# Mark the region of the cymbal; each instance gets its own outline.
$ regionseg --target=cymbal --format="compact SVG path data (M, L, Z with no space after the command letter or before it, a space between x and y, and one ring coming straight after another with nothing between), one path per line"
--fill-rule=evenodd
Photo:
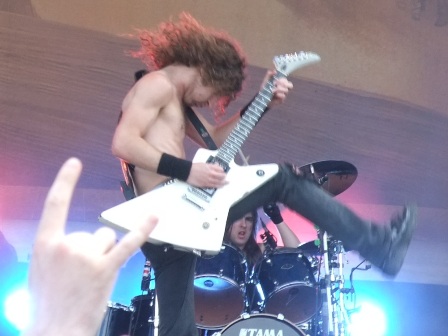
M300 167L300 171L308 175L312 174L314 179L318 182L322 189L326 190L331 196L336 196L349 188L353 184L357 177L357 170L355 166L347 162L343 161L328 160L313 163Z

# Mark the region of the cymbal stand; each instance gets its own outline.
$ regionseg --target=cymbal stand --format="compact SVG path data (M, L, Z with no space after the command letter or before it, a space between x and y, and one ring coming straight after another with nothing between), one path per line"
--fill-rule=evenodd
M348 315L345 306L344 287L345 281L343 272L344 262L344 249L340 241L333 241L334 247L333 245L334 252L337 256L336 260L337 260L338 275L335 281L338 283L339 299L336 304L337 304L337 316L338 326L339 335L343 336L347 335L348 329L347 323L349 322Z
M322 256L323 254L324 266L324 278L326 291L327 301L327 305L326 305L328 317L328 324L327 322L328 334L330 336L338 336L334 333L335 325L333 324L334 316L333 304L332 295L332 273L330 270L330 262L328 252L328 235L326 231L321 235L319 231L319 236L321 236L321 240L323 251Z
M329 247L328 240L329 242L328 236L325 232L322 236L323 250L325 273L328 314L328 336L349 336L348 332L349 320L347 311L345 307L345 299L344 295L346 291L344 287L345 282L343 273L344 269L344 254L345 252L341 241L332 240ZM334 294L339 291L337 299ZM337 269L337 273L333 272Z

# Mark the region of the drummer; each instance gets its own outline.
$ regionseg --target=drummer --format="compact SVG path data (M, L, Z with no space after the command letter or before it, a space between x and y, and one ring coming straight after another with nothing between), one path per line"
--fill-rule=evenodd
M268 249L273 250L277 247L277 241L270 231L265 229L265 233L261 235L263 243L257 243L256 237L257 233L257 229L258 215L257 210L247 214L229 225L224 236L224 243L228 244L238 249L243 255L247 263L248 270L253 270L255 265L262 260L263 255ZM299 239L284 221L277 203L271 203L263 207L264 212L272 221L276 226L285 247L290 248L297 248L301 243ZM246 294L249 312L255 312L260 310L261 297L259 293L260 289L256 287L254 280L251 275L246 284Z
M249 265L249 267L255 265L261 258L266 248L276 248L276 240L274 246L269 243L270 239L267 237L263 239L263 243L257 243L256 239L258 215L256 210L252 212L247 214L240 219L235 221L228 227L224 237L224 242L237 248L245 257ZM273 203L264 206L263 209L266 214L276 226L285 247L296 248L301 244L300 240L284 221L279 208L277 204Z

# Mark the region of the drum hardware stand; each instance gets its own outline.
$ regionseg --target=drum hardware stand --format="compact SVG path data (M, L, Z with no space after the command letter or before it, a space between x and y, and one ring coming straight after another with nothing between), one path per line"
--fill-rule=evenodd
M254 285L254 290L252 294L252 298L246 297L247 308L245 312L241 316L245 314L259 313L264 311L266 302L266 298L262 287L260 283L260 278L259 276L261 271L261 267L256 268L254 264L254 266L248 277L247 282ZM266 260L266 263L271 264L270 258L272 253L275 249L271 249L269 245L265 244L266 248L262 256L262 260ZM256 302L256 306L258 307L258 310L252 310L253 306L254 296L255 298L255 292L257 292L259 296L259 301ZM259 236L263 239L263 234Z
M265 232L260 235L260 237L261 237L266 250L266 254L269 254L275 250L277 246L277 241L275 237L269 230L263 220L260 217L260 221L263 228Z
M250 314L255 313L259 313L264 310L264 306L266 301L265 295L259 280L259 274L261 270L259 269L255 276L255 266L251 273L248 277L247 283L252 284L254 288L251 299L249 298L246 291L246 296L245 300L246 308L243 314L248 313ZM258 307L258 310L253 310L254 304L255 292L258 293L259 299L256 303L256 307Z
M155 304L154 311L154 318L153 323L154 325L153 336L158 336L159 317L158 301L158 297L156 292L155 290L154 299L154 306Z
M348 327L349 321L348 314L345 307L345 302L344 295L346 291L344 287L344 279L343 270L344 262L343 258L344 254L344 250L341 242L337 241L334 241L333 251L337 256L336 263L331 263L334 256L329 254L328 235L326 231L322 235L319 231L319 236L321 236L322 248L324 263L324 281L327 300L328 326L328 336L348 336ZM337 300L334 294L339 291ZM333 270L336 268L338 271L336 275Z
M326 232L323 232L321 241L323 245L324 272L324 282L325 284L327 301L328 333L329 336L338 336L334 334L334 327L333 323L334 317L333 305L332 296L332 289L331 284L332 280L332 273L330 273L330 264L328 256L328 245L327 241L328 237ZM319 231L319 236L321 235Z
M365 259L362 261L356 266L351 269L349 280L350 282L350 288L344 288L340 290L345 294L350 294L354 296L354 301L353 308L344 310L345 316L345 317L350 323L347 324L347 328L350 325L351 321L351 314L359 312L361 307L356 305L356 294L355 289L353 283L353 276L354 272L358 270L362 271L366 271L370 269L372 265L368 264L361 268L360 266L367 261Z
M146 257L143 271L143 275L141 283L141 288L142 294L146 292L147 295L151 295L151 305L154 304L154 314L153 319L149 318L147 322L153 324L153 331L152 336L158 336L159 317L158 306L158 298L156 290L152 291L150 289L150 282L155 279L151 278L152 265L148 258ZM130 330L130 336L132 336L132 332L136 330ZM138 321L138 316L137 319Z

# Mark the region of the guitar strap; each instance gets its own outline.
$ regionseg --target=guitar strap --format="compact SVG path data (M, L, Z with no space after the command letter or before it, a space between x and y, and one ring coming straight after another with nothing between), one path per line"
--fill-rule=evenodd
M191 107L187 106L185 106L185 110L188 117L191 122L207 146L209 150L214 150L218 149L218 148L206 129Z

